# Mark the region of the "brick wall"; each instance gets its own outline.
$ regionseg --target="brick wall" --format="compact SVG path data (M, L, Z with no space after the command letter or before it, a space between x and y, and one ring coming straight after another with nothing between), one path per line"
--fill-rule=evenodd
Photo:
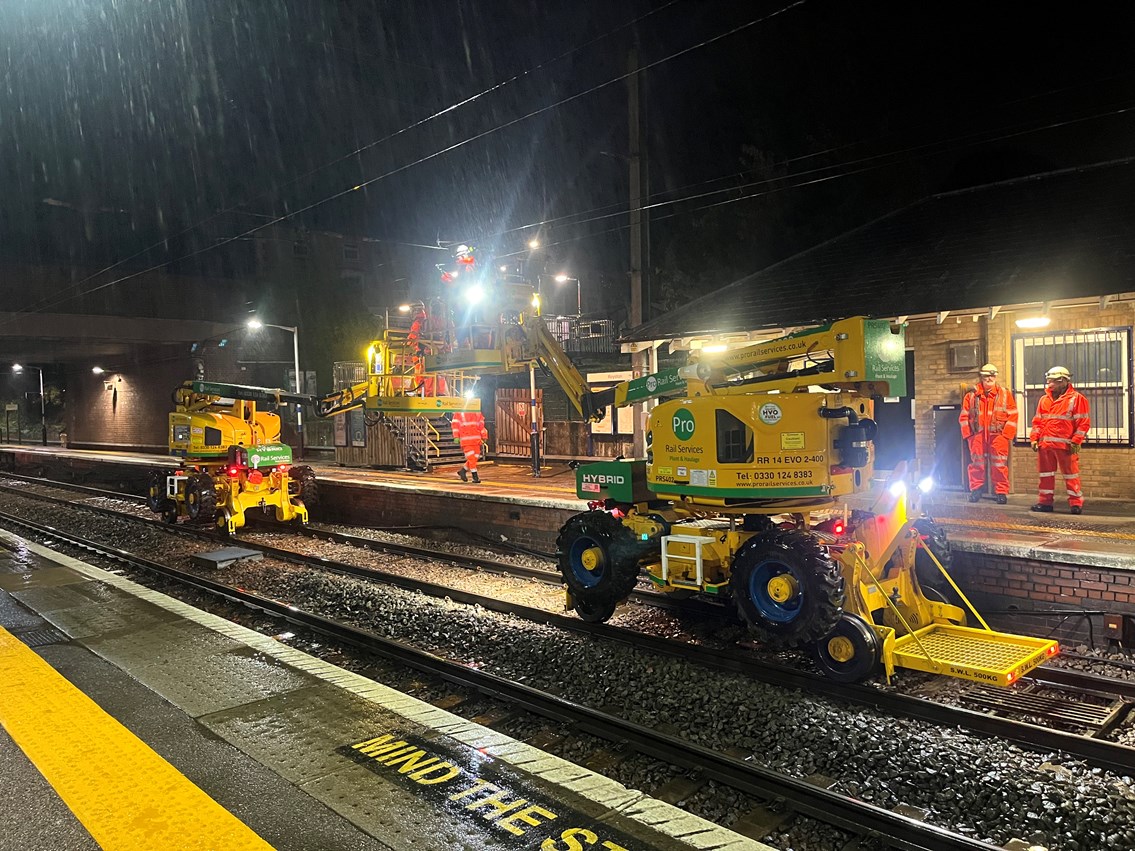
M93 375L88 366L69 370L66 376L65 430L71 445L83 448L106 447L165 453L168 449L168 413L173 410L172 392L183 382L195 377L195 362L186 343L173 345L155 345L138 349L132 360L112 367L107 365L105 374ZM235 367L236 347L213 348L203 352L207 375L213 380L240 382L240 373Z
M512 543L549 553L555 552L558 530L577 510L482 499L461 494L433 494L423 491L394 490L335 482L322 485L320 505L313 512L313 520L334 517L334 522L351 523L375 527L421 526L446 528L457 527L500 542L502 536Z
M977 608L995 628L1042 636L1050 635L1065 641L1087 642L1092 638L1097 646L1104 644L1101 636L1102 612L1135 615L1135 570L1068 565L1049 562L959 552L955 552L952 574Z
M948 345L953 342L979 341L983 360L999 366L1001 381L1009 387L1012 382L1011 336L1019 332L1013 322L1022 314L1000 313L993 320L983 315L976 322L970 317L947 317L941 325L931 321L911 322L906 329L907 345L914 349L916 398L915 409L916 450L921 467L930 470L934 457L934 405L959 404L964 397L965 385L973 386L975 375L947 372ZM1086 499L1098 498L1135 499L1135 450L1128 447L1105 447L1087 446L1081 454L1082 487ZM1129 327L1135 324L1135 304L1125 303L1102 309L1097 307L1052 310L1050 331L1106 327ZM1010 486L1013 493L1033 493L1037 479L1035 456L1027 446L1014 445L1010 454ZM1020 434L1027 435L1033 411L1021 412ZM1063 502L1063 496L1058 492L1056 501Z

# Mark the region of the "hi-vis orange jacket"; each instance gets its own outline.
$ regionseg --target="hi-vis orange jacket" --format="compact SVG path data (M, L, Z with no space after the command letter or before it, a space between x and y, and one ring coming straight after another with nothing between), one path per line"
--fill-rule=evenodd
M479 443L488 438L483 415L476 411L456 411L452 417L454 438L456 442L475 441Z
M974 435L986 433L991 437L1003 437L1011 442L1016 434L1018 412L1013 394L1006 388L996 385L992 391L985 391L979 386L966 394L959 417L962 437L967 440Z
M1032 421L1030 440L1038 443L1043 448L1067 450L1070 444L1082 444L1090 429L1089 404L1087 399L1069 384L1066 390L1060 397L1055 398L1048 389L1039 401L1037 411Z

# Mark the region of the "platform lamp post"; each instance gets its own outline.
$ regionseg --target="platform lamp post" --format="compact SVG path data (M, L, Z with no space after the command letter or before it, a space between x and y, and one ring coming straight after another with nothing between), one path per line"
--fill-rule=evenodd
M576 285L577 297L577 316L582 316L581 305L581 293L580 280L563 273L555 275L554 280L558 283L564 283L570 281L574 281Z
M43 372L42 368L31 366L26 367L18 363L12 365L12 371L17 374L23 373L24 369L33 369L37 371L39 375L39 387L41 414L41 439L42 445L47 446L47 432L45 412L45 403L43 381Z
M284 326L262 322L254 317L248 321L247 327L254 331L263 327L274 328L291 332L293 339L294 373L294 388L297 395L302 394L301 385L298 342L298 328L294 326ZM296 402L296 425L298 445L298 456L301 461L304 457L303 424L302 403Z

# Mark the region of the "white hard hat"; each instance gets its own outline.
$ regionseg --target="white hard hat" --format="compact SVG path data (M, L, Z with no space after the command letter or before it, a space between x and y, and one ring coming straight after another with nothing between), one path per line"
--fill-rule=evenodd
M1069 370L1062 366L1054 366L1047 371L1046 376L1046 380L1059 379L1063 379L1070 380L1071 374Z
M986 375L991 375L995 376L999 373L997 367L991 363L986 363L979 369L979 375L985 376Z

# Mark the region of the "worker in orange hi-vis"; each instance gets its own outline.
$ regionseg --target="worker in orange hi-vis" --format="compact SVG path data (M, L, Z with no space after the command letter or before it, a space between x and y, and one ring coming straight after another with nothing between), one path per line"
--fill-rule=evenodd
M435 396L437 392L435 379L431 376L427 377L425 373L425 359L430 350L422 338L429 339L432 329L431 319L424 306L419 303L415 310L410 330L407 335L407 347L412 359L414 380L413 392L429 397Z
M458 411L453 414L452 424L455 442L459 443L465 456L466 461L462 469L458 471L459 478L463 481L468 481L471 473L473 483L480 483L477 465L482 445L488 436L483 415L478 411Z
M969 476L970 502L979 502L985 483L985 467L988 459L996 503L1006 504L1009 491L1009 478L1008 463L1010 447L1017 430L1018 414L1014 397L1011 391L999 385L997 367L990 362L980 367L978 384L966 394L959 416L962 438L967 441L970 453Z
M1088 399L1072 387L1070 370L1062 366L1053 366L1046 374L1046 391L1039 401L1030 434L1031 447L1038 455L1038 502L1031 507L1031 511L1052 512L1054 508L1056 471L1058 467L1063 477L1071 514L1080 515L1084 509L1079 464L1079 452L1091 428Z

